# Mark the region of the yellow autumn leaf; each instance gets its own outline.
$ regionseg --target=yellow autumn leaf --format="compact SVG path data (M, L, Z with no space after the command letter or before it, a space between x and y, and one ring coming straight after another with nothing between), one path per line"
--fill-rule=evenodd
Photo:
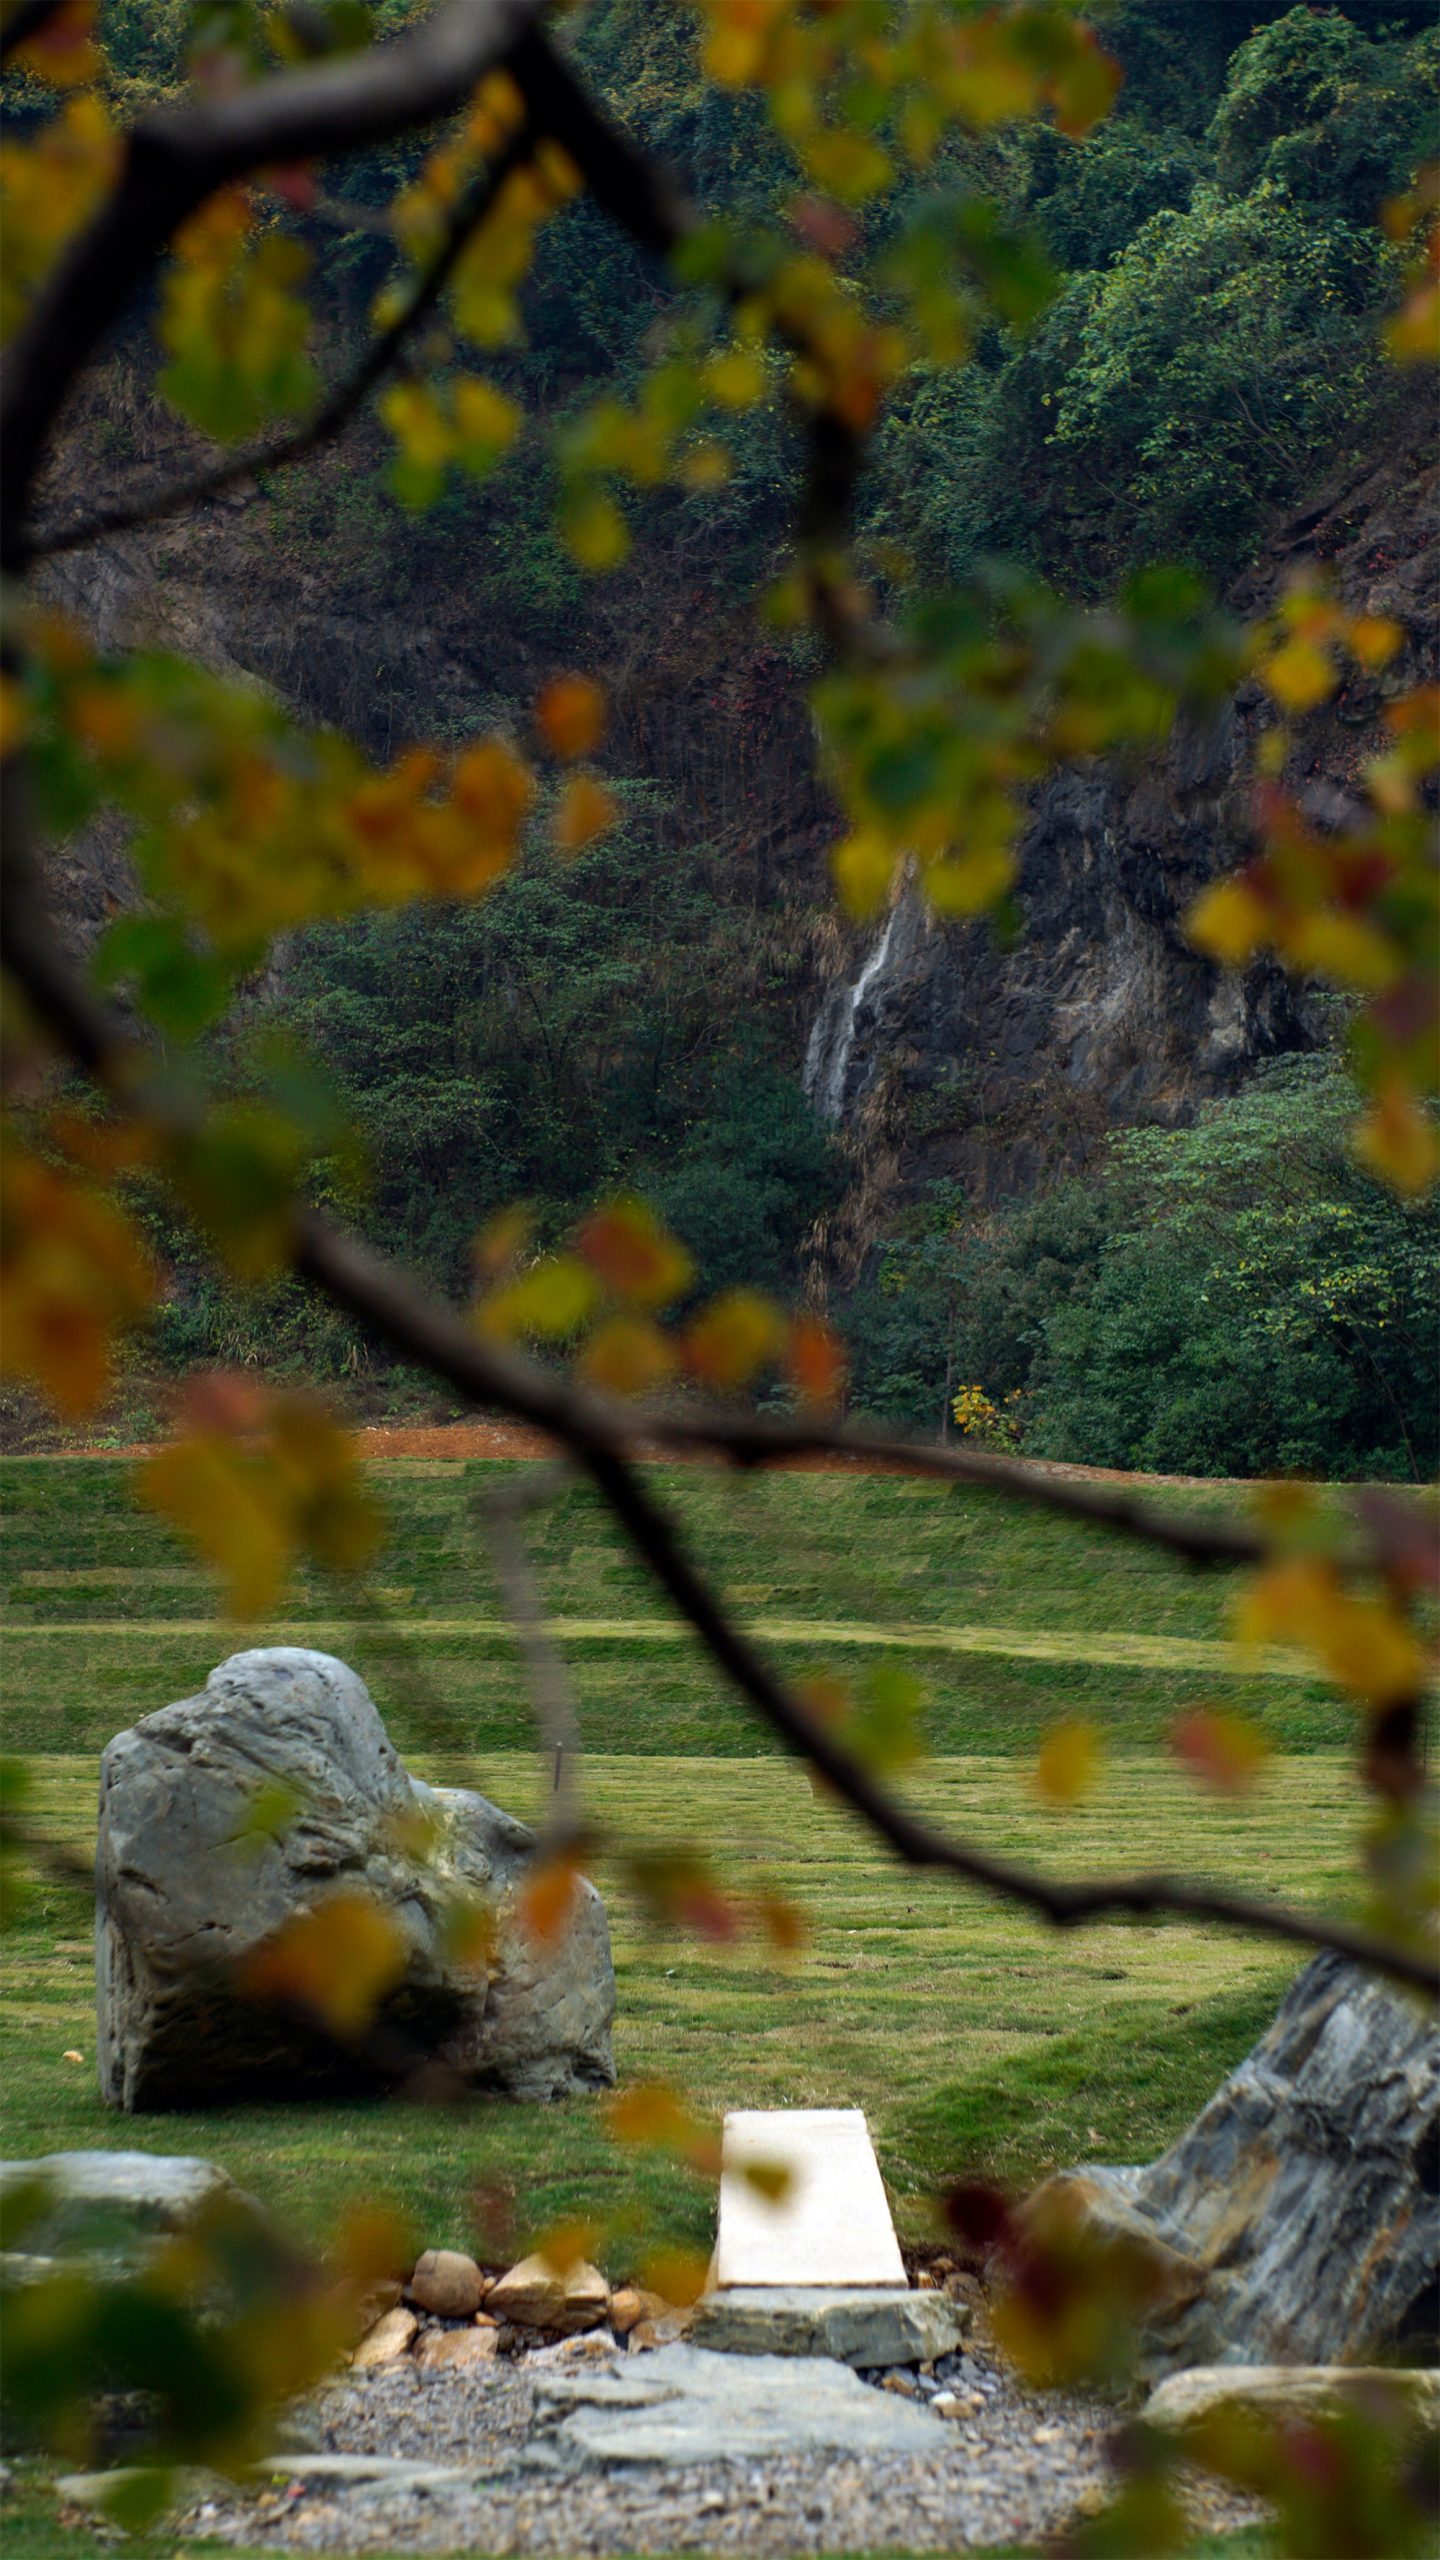
M559 1341L578 1332L594 1311L601 1293L595 1274L577 1257L566 1255L543 1260L481 1301L474 1318L480 1331L506 1337L526 1334Z
M1352 1143L1361 1163L1403 1197L1420 1198L1440 1181L1440 1136L1434 1117L1398 1077L1390 1077L1354 1127Z
M600 493L591 493L574 499L562 512L562 530L567 546L581 567L598 574L614 569L624 561L630 548L630 534L624 518L614 501Z
M1301 634L1294 635L1259 661L1256 672L1268 691L1286 710L1303 713L1329 698L1338 680L1334 663L1328 652Z
M267 1486L264 1471L252 1455L215 1435L199 1435L170 1444L141 1466L134 1481L138 1499L168 1520L226 1578L226 1613L239 1620L261 1617L272 1608L287 1578L294 1552L293 1526Z
M1104 1753L1103 1737L1094 1725L1082 1719L1068 1719L1054 1726L1044 1738L1036 1761L1035 1782L1042 1797L1052 1805L1065 1808L1079 1801L1094 1785Z
M587 1382L610 1394L629 1396L650 1392L672 1378L677 1366L676 1352L669 1338L656 1326L639 1317L617 1316L598 1327L588 1340L577 1364Z
M1285 936L1285 950L1293 966L1306 973L1364 993L1375 993L1389 985L1402 970L1402 956L1383 929L1361 914L1322 911L1297 918Z
M995 907L1013 884L1017 868L1015 855L1007 846L989 845L927 863L921 874L921 890L928 904L943 915L976 916Z
M1214 884L1193 903L1183 921L1189 942L1224 965L1234 967L1243 965L1270 936L1270 914L1264 902L1245 881L1231 878Z
M849 834L831 853L831 867L840 899L847 914L856 922L869 921L881 910L891 890L898 858L893 844L867 828Z
M712 399L719 405L737 412L756 406L765 397L766 377L761 355L749 347L736 346L722 351L711 358L705 367L705 385Z
M1404 628L1390 618L1362 615L1352 619L1346 632L1347 646L1359 664L1370 670L1384 668L1404 645Z

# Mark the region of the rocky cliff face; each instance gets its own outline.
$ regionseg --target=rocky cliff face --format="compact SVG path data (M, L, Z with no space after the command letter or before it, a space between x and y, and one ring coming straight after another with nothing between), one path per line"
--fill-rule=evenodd
M382 757L420 736L458 739L497 720L516 724L557 662L602 667L613 695L610 753L615 770L655 778L665 797L654 824L677 862L699 843L722 853L726 895L770 949L754 994L822 1114L854 1137L869 1225L886 1195L949 1175L982 1204L1030 1186L1051 1163L1081 1160L1109 1126L1141 1119L1175 1122L1274 1054L1312 1039L1305 1003L1273 967L1227 978L1186 946L1180 920L1200 885L1245 856L1253 746L1269 712L1257 686L1246 687L1208 725L1181 727L1163 756L1138 767L1097 760L1059 773L1037 792L1021 855L1022 938L1002 951L988 929L930 919L911 889L864 942L845 935L827 905L823 855L831 830L798 673L727 599L716 573L665 552L567 602L509 564L479 518L461 543L423 521L407 530L379 499L363 434L359 448L323 455L302 482L239 490L218 504L54 564L45 582L106 641L148 640L270 684L305 715L345 727ZM1384 698L1437 666L1437 611L1430 550L1436 476L1425 415L1397 427L1389 449L1282 529L1232 599L1240 612L1258 611L1306 562L1327 561L1345 602L1403 623L1408 647L1384 678L1353 687L1303 726L1291 775L1323 821L1343 816L1349 778L1376 740ZM55 857L55 891L73 940L88 944L130 889L119 830L102 826ZM92 442L115 399L102 384L57 472L52 501L59 516L84 502Z
M1261 1059L1312 1042L1305 998L1269 963L1234 978L1188 948L1181 919L1202 884L1245 858L1255 740L1271 715L1259 687L1248 683L1211 722L1179 725L1164 755L1137 768L1097 759L1056 774L1037 792L1022 847L1018 896L1026 927L1015 949L1000 950L988 926L946 923L928 916L912 887L823 999L810 1039L806 1081L820 1111L887 1153L907 1187L944 1175L963 1180L978 1203L1027 1187L1046 1163L1080 1159L1106 1126L1143 1120L1178 1122L1203 1098L1232 1089ZM1322 825L1344 821L1350 777L1380 742L1384 701L1437 668L1437 605L1433 561L1436 479L1428 420L1416 420L1368 470L1333 487L1278 535L1232 601L1247 615L1265 608L1299 567L1325 562L1346 605L1401 622L1408 644L1384 677L1353 685L1303 725L1288 777Z

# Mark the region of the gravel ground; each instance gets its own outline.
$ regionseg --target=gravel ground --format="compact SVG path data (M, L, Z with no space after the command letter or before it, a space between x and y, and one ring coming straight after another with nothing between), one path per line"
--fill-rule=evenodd
M1105 2448L1115 2424L1114 2411L1062 2395L1031 2395L980 2349L942 2359L932 2374L908 2376L924 2397L951 2390L967 2404L937 2455L780 2458L671 2469L651 2465L562 2474L525 2468L534 2404L534 2377L528 2357L505 2357L470 2371L423 2372L410 2363L336 2384L303 2414L320 2451L471 2466L471 2478L424 2488L295 2479L245 2503L206 2502L185 2519L186 2529L235 2541L309 2551L401 2550L560 2553L735 2552L775 2555L869 2549L956 2550L1031 2541L1102 2501L1109 2476ZM1195 2520L1219 2529L1249 2521L1256 2511L1210 2492L1196 2491Z

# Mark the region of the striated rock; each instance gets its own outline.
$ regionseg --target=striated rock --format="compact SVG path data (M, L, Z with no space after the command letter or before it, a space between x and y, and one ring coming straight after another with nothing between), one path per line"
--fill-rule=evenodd
M499 2332L490 2326L469 2326L461 2328L431 2332L423 2337L414 2361L424 2370L470 2369L493 2360L499 2352Z
M1099 2234L1139 2236L1154 2246L1166 2279L1141 2339L1140 2371L1149 2379L1198 2365L1362 2365L1385 2360L1434 2363L1440 2322L1440 2039L1430 2014L1337 1955L1325 1954L1298 1976L1262 2040L1169 2151L1147 2168L1085 2169L1048 2181L1037 2199L1063 2194Z
M351 2359L352 2370L365 2371L377 2369L402 2360L407 2354L419 2330L419 2322L414 2313L402 2306L396 2306L383 2314L360 2341Z
M363 1682L336 1658L301 1648L242 1651L217 1667L199 1695L159 1710L110 1742L102 1761L97 1881L97 1999L100 2084L108 2103L130 2110L212 2105L246 2094L316 2095L408 2076L423 2062L516 2097L546 2099L610 2084L614 1980L602 1903L586 1883L560 1942L538 1946L515 1917L515 1897L535 1845L532 1833L475 1792L427 1787L406 1774ZM364 1892L400 1929L405 1967L361 2049L325 2035L314 2016L245 1998L244 1967L286 1923L315 1910L337 1889ZM483 1896L495 1915L493 1950L484 1968L458 1963L450 1953L450 1925L461 1894ZM257 1832L254 1809L269 1797L279 1808Z
M828 984L811 1030L803 1080L820 1113L872 1146L877 1178L888 1157L909 1190L939 1178L963 1180L977 1204L1029 1190L1055 1160L1083 1161L1115 1124L1185 1122L1202 1099L1235 1090L1262 1060L1315 1045L1317 1018L1305 995L1269 960L1238 973L1222 972L1187 943L1183 916L1208 880L1237 868L1252 852L1255 747L1280 714L1250 678L1210 719L1182 718L1162 752L1141 758L1090 757L1054 772L1035 788L1018 852L1023 933L1011 944L980 923L937 920L909 887ZM1286 782L1324 832L1346 826L1357 762L1387 745L1384 712L1395 695L1435 678L1440 649L1433 547L1437 480L1432 419L1419 407L1363 466L1348 471L1270 541L1230 601L1245 616L1271 608L1296 572L1323 562L1346 609L1395 620L1406 638L1388 667L1350 682L1298 722Z
M409 2298L421 2309L441 2317L467 2319L479 2310L487 2290L487 2281L475 2261L464 2253L443 2249L425 2251L415 2265L407 2287Z
M1285 2420L1335 2416L1356 2405L1404 2409L1417 2425L1440 2423L1440 2370L1347 2366L1256 2366L1210 2365L1173 2374L1154 2390L1141 2415L1154 2426L1179 2429L1211 2416L1218 2409L1239 2409L1252 2416Z
M728 2288L701 2297L694 2310L692 2332L695 2345L712 2351L754 2354L829 2356L861 2370L928 2362L955 2349L969 2324L969 2309L938 2293L891 2288L757 2287Z
M517 2327L568 2333L596 2327L607 2318L610 2306L609 2286L599 2270L582 2261L561 2272L542 2256L537 2254L525 2258L496 2281L486 2297L489 2314Z

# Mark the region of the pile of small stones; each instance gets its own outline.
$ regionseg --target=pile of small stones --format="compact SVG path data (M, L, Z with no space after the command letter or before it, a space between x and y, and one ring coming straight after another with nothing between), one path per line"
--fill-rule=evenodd
M355 2349L351 2369L367 2373L413 2360L424 2371L472 2369L499 2357L536 2352L552 2363L653 2347L680 2340L688 2327L687 2315L655 2293L631 2285L612 2289L600 2270L581 2260L561 2272L539 2254L525 2258L501 2274L491 2276L464 2252L436 2248L420 2256L400 2298L388 2303Z

